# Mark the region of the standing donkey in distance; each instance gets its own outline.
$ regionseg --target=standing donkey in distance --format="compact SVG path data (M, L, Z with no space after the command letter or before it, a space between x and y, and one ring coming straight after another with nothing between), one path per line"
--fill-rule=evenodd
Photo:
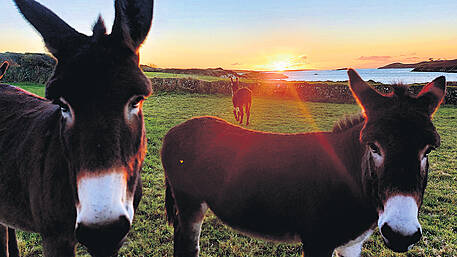
M268 133L244 129L214 117L193 118L171 129L164 138L161 156L166 178L166 206L168 221L174 225L174 256L198 256L200 232L205 213L208 207L226 224L248 234L274 240L302 242L304 256L331 256L335 249L338 254L347 257L360 256L363 243L371 234L377 225L387 247L397 252L405 252L421 238L422 230L418 220L418 214L425 190L429 165L427 155L440 144L440 138L431 120L433 113L437 110L445 95L445 77L439 77L424 87L417 96L410 95L405 87L393 87L393 93L382 95L363 81L351 68L348 72L351 92L363 110L363 115L353 119L340 121L331 132L319 132L290 134Z
M46 87L46 99L9 85L0 85L0 196L0 221L3 235L8 228L9 236L2 237L0 256L17 255L17 249L8 249L11 241L15 240L14 228L41 234L44 256L74 256L75 246L78 241L84 245L93 256L116 256L131 226L135 211L141 199L142 188L140 171L146 150L146 140L142 109L143 102L152 92L151 83L140 70L138 49L146 37L151 26L153 6L153 0L115 0L115 17L112 33L108 35L101 16L94 26L92 36L86 36L76 31L47 8L32 0L14 0L20 11L42 36L48 49L59 61Z
M240 122L241 125L243 121L244 112L246 112L246 125L249 125L250 111L252 103L252 93L250 89L246 88L239 88L239 80L237 76L235 83L231 77L232 100L234 108L233 112L234 114L235 119Z

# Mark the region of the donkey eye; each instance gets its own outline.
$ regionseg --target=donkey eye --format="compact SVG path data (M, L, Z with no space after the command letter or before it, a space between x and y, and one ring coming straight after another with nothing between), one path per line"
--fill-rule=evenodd
M66 113L70 112L70 106L69 108L68 104L64 103L63 101L59 99L60 100L54 100L54 104L60 105L59 106L62 112Z
M130 104L131 108L138 108L141 102L145 100L146 99L142 96L141 96L134 98L131 102Z
M380 150L378 146L377 145L373 143L369 143L368 145L372 153L379 154L380 154Z
M60 104L61 111L67 113L70 111L69 106L65 104L61 105Z

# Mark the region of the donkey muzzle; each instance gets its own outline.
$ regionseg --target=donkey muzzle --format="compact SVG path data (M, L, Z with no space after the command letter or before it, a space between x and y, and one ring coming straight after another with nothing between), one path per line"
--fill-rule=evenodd
M122 244L130 228L130 222L125 216L121 216L119 219L111 223L98 226L89 226L82 223L78 224L77 225L75 232L77 240L82 244L86 246L91 255L99 257L116 256L118 251Z
M418 220L418 206L416 200L410 196L397 195L389 198L384 205L384 211L380 214L378 222L378 227L385 243L387 247L396 252L405 252L411 249L413 245L419 241L422 235L422 229Z
M387 247L396 252L405 252L411 249L413 245L419 241L422 235L421 231L422 230L418 228L415 233L406 236L398 232L393 230L388 224L384 224L381 229L380 231L384 241L387 246Z
M77 213L75 231L77 240L88 248L89 252L95 256L112 256L116 254L129 230L132 222L134 213L132 193L127 192L127 175L121 167L107 171L101 172L79 172L77 179L77 192L79 201L76 207Z

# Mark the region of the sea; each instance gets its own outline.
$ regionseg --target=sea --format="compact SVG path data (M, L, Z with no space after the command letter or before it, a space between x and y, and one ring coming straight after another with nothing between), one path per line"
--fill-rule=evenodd
M360 76L366 81L371 80L387 84L399 83L408 84L429 82L442 75L446 77L446 81L457 81L457 73L431 72L411 72L412 68L403 68L401 69L356 69ZM288 76L287 81L348 81L347 70L307 70L305 71L294 71L276 72Z

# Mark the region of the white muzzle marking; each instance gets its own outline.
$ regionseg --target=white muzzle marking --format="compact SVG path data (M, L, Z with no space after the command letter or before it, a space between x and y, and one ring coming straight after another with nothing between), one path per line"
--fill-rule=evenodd
M133 208L133 198L127 194L127 182L126 175L122 169L95 175L87 174L78 179L77 184L79 203L77 206L77 215L76 226L81 223L90 226L94 226L108 224L115 222L122 216L124 216L132 223L134 213Z
M387 223L392 230L404 236L410 236L417 232L418 228L421 232L422 230L418 220L418 206L416 200L411 196L396 195L392 197L387 200L384 206L384 211L380 213L378 221L378 227L381 231L382 226Z

